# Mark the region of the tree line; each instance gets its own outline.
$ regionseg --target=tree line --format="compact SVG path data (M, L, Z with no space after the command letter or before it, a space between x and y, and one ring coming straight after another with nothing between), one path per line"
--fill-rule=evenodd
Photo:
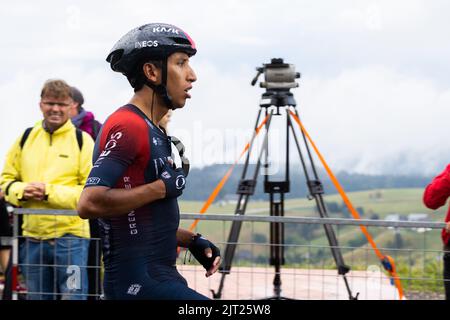
M424 188L431 181L432 177L417 175L374 175L355 173L350 173L342 170L335 175L343 187L347 192L389 188ZM201 168L192 168L187 179L187 186L182 196L182 200L205 201L230 167L230 164L215 164ZM291 165L290 180L290 193L286 194L286 199L306 197L308 193L305 177L302 170L294 170ZM236 193L242 173L244 165L238 165L235 168L227 183L226 183L216 199L216 201L228 198ZM318 169L317 173L319 178L323 185L326 194L335 194L337 191L326 173L323 169ZM259 174L255 193L251 199L260 200L267 200L268 196L264 193L263 186L264 177ZM270 177L270 181L284 180L284 172ZM247 180L253 173L256 165L250 165L247 174ZM313 179L312 174L309 179Z

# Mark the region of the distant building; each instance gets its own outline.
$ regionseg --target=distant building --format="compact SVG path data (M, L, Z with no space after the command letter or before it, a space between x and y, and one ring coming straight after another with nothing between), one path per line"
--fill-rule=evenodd
M403 220L400 214L391 214L387 215L384 219L384 220L389 221L398 221ZM388 227L388 229L396 229L396 227Z
M424 213L412 213L408 215L408 221L431 221L428 214Z
M237 204L238 200L239 200L239 196L236 194L225 194L220 201L220 202L222 205L231 204Z
M384 220L391 221L400 221L400 215L398 214L390 214L386 216Z
M431 221L431 220L428 214L424 213L412 213L408 215L408 221L422 222L426 222ZM433 230L430 228L412 228L412 230L414 230L418 232L419 233L424 233L422 232Z

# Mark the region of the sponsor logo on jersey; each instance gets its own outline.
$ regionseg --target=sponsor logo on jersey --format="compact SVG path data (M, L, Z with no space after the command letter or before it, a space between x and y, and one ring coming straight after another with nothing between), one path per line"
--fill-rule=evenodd
M172 158L172 157L169 156L167 157L153 159L156 175L159 176L160 169L161 169L168 163L170 164L174 162Z
M185 186L186 181L184 176L182 175L180 175L176 177L176 181L175 183L176 187L179 191L181 189Z
M136 235L138 233L136 221L135 212L133 209L128 215L128 221L132 223L129 223L130 234L132 235Z
M110 138L106 144L105 144L103 152L100 154L99 159L103 158L109 155L112 149L114 149L117 145L119 138L120 140L123 135L121 131L111 134Z
M163 140L161 138L153 137L152 141L155 146L162 145L164 144Z
M128 289L127 294L136 296L139 292L140 291L142 286L139 284L132 284Z
M171 177L170 173L168 171L164 171L161 175L161 177L165 178L166 179L170 179Z
M86 181L86 185L96 185L100 182L100 178L96 177L89 177Z

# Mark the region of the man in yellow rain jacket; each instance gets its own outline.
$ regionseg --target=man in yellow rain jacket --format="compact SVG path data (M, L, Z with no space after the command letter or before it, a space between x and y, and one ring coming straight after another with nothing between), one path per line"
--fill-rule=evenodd
M35 209L75 209L92 164L93 140L89 135L76 129L70 120L69 111L73 103L70 86L62 80L50 80L45 83L41 93L40 107L44 119L36 123L33 128L29 128L17 139L8 153L0 181L0 186L5 193L6 200L16 206ZM87 287L86 269L89 232L89 223L76 216L40 215L25 215L22 227L26 239L20 250L20 260L28 291L28 299L86 299Z

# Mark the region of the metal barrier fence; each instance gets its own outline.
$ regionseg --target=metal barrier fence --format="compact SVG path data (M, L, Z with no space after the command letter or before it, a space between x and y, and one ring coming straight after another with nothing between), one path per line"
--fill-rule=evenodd
M12 269L11 275L12 279L12 299L52 300L57 299L77 300L98 299L101 294L100 280L102 268L100 262L100 238L85 238L69 233L63 236L57 236L44 240L20 235L19 229L20 217L24 215L38 215L46 217L47 224L50 216L56 228L58 224L58 218L78 216L77 212L72 210L47 210L25 209L15 209L13 213ZM79 228L87 228L86 224ZM76 229L71 231L76 234Z
M198 231L211 239L223 249L226 245L232 220L246 221L242 228L230 273L226 276L222 299L262 299L276 296L275 287L272 281L275 275L274 266L269 265L270 255L269 226L270 222L284 222L286 233L284 248L285 264L281 267L282 297L305 300L312 299L348 299L348 294L342 277L337 274L336 266L322 225L326 224L333 225L339 242L338 248L342 253L345 263L352 268L347 277L354 295L359 292L359 299L398 299L398 292L391 283L373 250L368 244L358 226L364 225L371 233L383 254L392 256L396 262L396 267L404 289L407 299L440 299L444 298L441 229L445 227L445 223L420 221L402 221L360 220L336 218L254 216L248 215L242 216L207 214L199 225ZM220 284L220 275L204 279L202 267L185 266L180 261L179 268L192 288L210 297L212 291L216 292ZM195 214L183 214L183 227L186 219L192 220L199 217Z
M282 296L294 299L344 299L348 298L341 276L337 274L328 243L321 225L328 224L334 226L341 251L346 263L352 269L346 276L355 295L358 291L360 299L398 299L398 293L383 271L377 258L362 237L359 226L366 226L373 235L382 252L391 256L395 259L399 275L408 299L443 299L442 257L443 253L440 237L440 230L445 227L445 223L431 222L360 220L335 218L285 217L250 215L182 213L180 227L187 227L190 221L197 219L203 220L197 227L196 231L202 233L218 245L223 253L227 244L228 232L233 221L244 221L240 237L236 244L237 248L230 272L225 278L222 299L261 299L273 296L273 286L272 282L275 272L269 264L269 250L272 245L268 239L268 230L270 223L281 223L285 225L286 235L284 247L285 263L281 268ZM26 238L19 235L19 216L26 214L37 215L74 216L77 212L68 210L43 210L16 209L14 213L13 258L13 300L30 294L59 295L63 298L70 298L70 293L57 292L57 284L53 285L54 292L34 292L19 290L22 280L19 273L28 267L19 258L19 241L24 249ZM190 287L210 297L212 291L216 291L221 277L219 273L207 278L203 277L205 272L197 262L188 259L189 255L182 252L179 256L177 263L179 271L188 281ZM34 266L38 267L63 268L73 275L72 284L77 288L76 273L80 269L94 268L100 271L102 266L75 265L50 263ZM100 297L101 292L94 297Z

